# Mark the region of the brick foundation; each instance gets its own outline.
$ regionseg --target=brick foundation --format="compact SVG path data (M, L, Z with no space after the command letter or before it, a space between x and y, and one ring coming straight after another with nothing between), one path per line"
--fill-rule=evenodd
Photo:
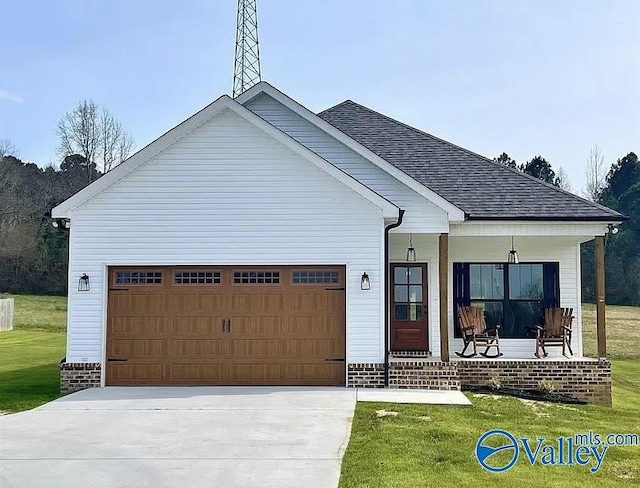
M63 393L70 393L88 388L101 387L101 363L60 363L60 391Z
M389 375L389 388L419 388L435 390L460 390L460 384L458 377L457 364L438 361L403 358L392 358L390 362Z
M596 359L578 360L479 360L457 361L459 378L463 389L467 386L488 386L490 380L495 379L500 383L502 387L521 389L538 389L541 381L552 382L556 388L556 392L568 395L580 400L610 407L612 403L611 390L611 371L610 362L606 360L600 361Z
M347 387L384 388L384 363L350 363L348 366L348 375Z

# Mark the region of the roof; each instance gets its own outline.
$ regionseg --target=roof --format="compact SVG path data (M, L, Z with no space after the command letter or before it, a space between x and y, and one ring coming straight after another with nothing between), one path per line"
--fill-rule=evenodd
M451 203L465 212L469 220L554 220L577 221L620 221L626 217L608 208L594 203L516 170L443 140L351 101L347 100L318 114L324 120Z
M143 148L110 171L60 204L52 210L52 218L69 218L74 210L110 187L114 185L200 127L210 121L225 110L231 111L301 157L310 162L347 188L367 201L381 209L384 217L397 218L399 211L398 207L387 199L315 153L279 129L255 114L228 96L223 95Z

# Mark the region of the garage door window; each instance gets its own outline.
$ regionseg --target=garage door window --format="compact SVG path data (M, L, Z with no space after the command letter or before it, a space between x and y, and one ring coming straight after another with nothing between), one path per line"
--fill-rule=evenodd
M302 270L300 271L294 271L292 280L294 284L334 284L339 283L340 278L339 271L327 270Z
M179 285L208 284L221 284L221 271L176 271L174 274L174 284Z
M280 284L280 271L234 271L234 284Z
M122 284L133 285L137 284L141 285L158 284L162 284L162 272L158 271L118 271L116 273L115 280L116 284Z

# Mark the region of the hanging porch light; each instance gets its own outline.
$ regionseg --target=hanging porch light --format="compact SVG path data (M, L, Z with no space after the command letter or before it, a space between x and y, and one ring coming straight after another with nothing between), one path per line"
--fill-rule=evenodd
M514 238L515 237L511 236L511 249L508 254L508 263L511 264L519 264L519 260L518 253L514 246Z
M407 248L406 261L408 261L415 262L417 258L415 248L413 247L412 238L412 234L410 234L410 240L408 250Z

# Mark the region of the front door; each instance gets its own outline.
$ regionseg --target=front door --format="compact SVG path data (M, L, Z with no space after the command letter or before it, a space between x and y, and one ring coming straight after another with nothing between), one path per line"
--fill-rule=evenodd
M391 264L392 287L391 296L391 351L428 351L427 292L427 264Z

